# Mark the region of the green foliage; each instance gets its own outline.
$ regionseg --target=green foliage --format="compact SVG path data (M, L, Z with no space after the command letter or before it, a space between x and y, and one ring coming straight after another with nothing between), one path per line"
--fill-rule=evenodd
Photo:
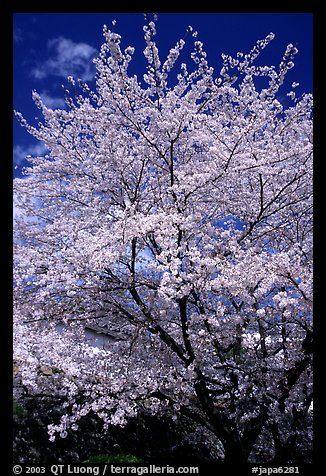
M241 346L239 347L234 346L229 350L228 350L223 354L225 359L234 359L238 362L240 361L244 361L245 358L248 351L247 350L247 349Z
M83 463L141 463L145 462L141 459L135 456L130 454L119 453L117 454L105 454L93 456L82 462Z
M22 417L26 415L26 411L23 406L14 400L13 401L13 415L18 417Z

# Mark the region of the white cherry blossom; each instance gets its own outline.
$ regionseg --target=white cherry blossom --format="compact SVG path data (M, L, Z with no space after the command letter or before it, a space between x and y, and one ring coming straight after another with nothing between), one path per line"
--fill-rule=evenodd
M14 285L15 338L14 358L26 390L35 396L61 399L66 412L48 428L51 441L78 428L78 421L89 413L97 413L105 427L124 424L140 412L183 414L208 431L223 448L225 461L246 461L255 455L255 445L263 445L267 456L271 440L276 460L280 448L298 455L311 436L309 409L312 403L311 352L312 348L312 95L305 94L287 107L276 96L298 51L292 44L287 47L279 66L256 66L255 61L265 47L272 48L273 33L258 42L248 54L224 55L220 76L216 73L195 33L176 43L164 61L155 42L156 26L154 20L144 24L146 71L142 80L128 71L134 48L121 49L121 35L104 27L104 43L96 61L96 91L69 76L68 83L73 92L67 99L67 110L46 108L37 91L32 96L44 119L38 126L29 125L20 112L16 114L24 127L46 147L47 155L31 158L23 179L14 179L15 198L21 212L15 220ZM86 341L85 328L98 323L122 336L104 350L93 347ZM186 64L184 41L194 42L190 62ZM260 90L253 78L264 76L270 80L267 88Z

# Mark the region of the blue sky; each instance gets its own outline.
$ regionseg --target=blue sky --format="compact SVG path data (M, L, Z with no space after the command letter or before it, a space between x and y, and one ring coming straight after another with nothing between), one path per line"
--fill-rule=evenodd
M122 35L122 45L126 47L130 45L136 48L131 70L140 77L145 71L145 63L142 53L144 48L143 35L143 14L139 13L16 13L13 17L13 86L14 90L13 107L22 113L28 121L34 123L39 112L32 101L31 94L34 89L41 94L47 107L64 107L62 84L66 85L66 77L70 75L84 79L91 84L95 69L91 59L96 56L103 41L102 30L104 24L112 28L112 21L116 20L115 31ZM175 45L176 41L183 37L189 24L198 32L198 39L203 42L208 55L208 61L218 72L221 67L221 53L234 54L238 51L248 52L257 40L263 38L271 31L277 36L261 56L261 62L268 64L279 64L288 42L295 44L299 50L295 60L295 67L288 74L284 96L278 99L286 101L286 92L290 90L292 82L300 83L295 92L299 96L304 92L312 92L313 15L309 13L158 13L157 42L160 51L161 59L165 59L169 49ZM22 167L26 165L25 156L43 154L43 145L34 139L14 119L14 176L21 176ZM188 58L182 60L187 62Z

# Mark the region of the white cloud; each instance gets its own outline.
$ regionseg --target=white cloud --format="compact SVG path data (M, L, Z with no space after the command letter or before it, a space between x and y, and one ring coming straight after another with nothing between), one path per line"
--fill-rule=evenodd
M13 207L13 219L14 219L21 215L22 213L22 211L14 202Z
M25 222L35 223L35 218L31 215L27 215L26 212L21 205L19 198L19 196L14 191L13 198L13 227L15 231L16 225L16 219L21 218L23 218ZM34 203L37 203L36 199L33 199ZM28 178L23 178L23 180L28 180Z
M40 93L41 98L46 107L53 109L60 108L65 108L66 104L64 98L51 96L51 95L44 91Z
M43 79L50 75L66 77L69 75L75 76L86 81L92 79L94 76L94 66L91 60L96 56L96 49L86 43L76 43L69 39L63 37L59 37L49 41L48 46L50 54L49 58L32 70L32 75L37 79Z
M15 27L13 31L13 38L15 43L20 43L23 39L23 37L21 29L17 27Z
M43 143L38 143L31 145L27 146L15 145L13 151L13 157L14 163L16 166L20 166L22 162L27 158L25 157L29 155L32 156L42 156L46 151L47 150Z
M19 218L18 217L23 215L24 213L21 207L20 208L20 204L18 196L16 192L14 192L13 195L13 221L15 221L15 218Z

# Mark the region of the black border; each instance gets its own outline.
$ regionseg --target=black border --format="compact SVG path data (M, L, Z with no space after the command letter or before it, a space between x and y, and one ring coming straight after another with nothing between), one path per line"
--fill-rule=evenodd
M237 6L232 2L232 10L228 1L224 4L216 3L214 9L212 3L200 5L201 9L194 8L195 4L186 4L186 8L181 8L180 4L153 0L149 2L134 2L128 9L117 8L117 4L93 1L91 9L79 1L74 8L66 3L48 2L41 7L40 3L33 0L27 1L8 1L6 5L0 0L0 31L2 58L2 94L1 101L2 145L2 183L0 188L2 208L1 259L2 282L1 286L2 306L2 340L0 348L0 380L2 384L0 414L0 426L3 437L0 445L1 467L8 468L8 472L4 469L3 474L12 474L12 322L12 177L12 158L13 135L12 125L13 113L13 13L98 13L107 11L115 13L140 13L144 12L169 13L312 13L314 24L314 95L316 99L314 113L314 132L317 137L315 149L314 170L314 189L315 193L314 208L315 223L314 228L314 268L315 321L314 382L314 464L300 467L300 474L315 476L317 467L323 463L323 430L321 416L323 388L322 364L321 359L325 354L319 351L323 342L322 324L325 319L321 299L322 286L320 275L323 279L322 256L324 236L323 210L321 202L323 181L323 149L320 145L323 123L321 99L321 68L323 60L322 5L311 2L287 4L279 1L265 4L266 9L251 2L242 2ZM251 465L239 468L235 462L234 466L218 465L214 468L203 465L198 474L237 474L242 475L251 474ZM51 474L50 467L46 474Z

